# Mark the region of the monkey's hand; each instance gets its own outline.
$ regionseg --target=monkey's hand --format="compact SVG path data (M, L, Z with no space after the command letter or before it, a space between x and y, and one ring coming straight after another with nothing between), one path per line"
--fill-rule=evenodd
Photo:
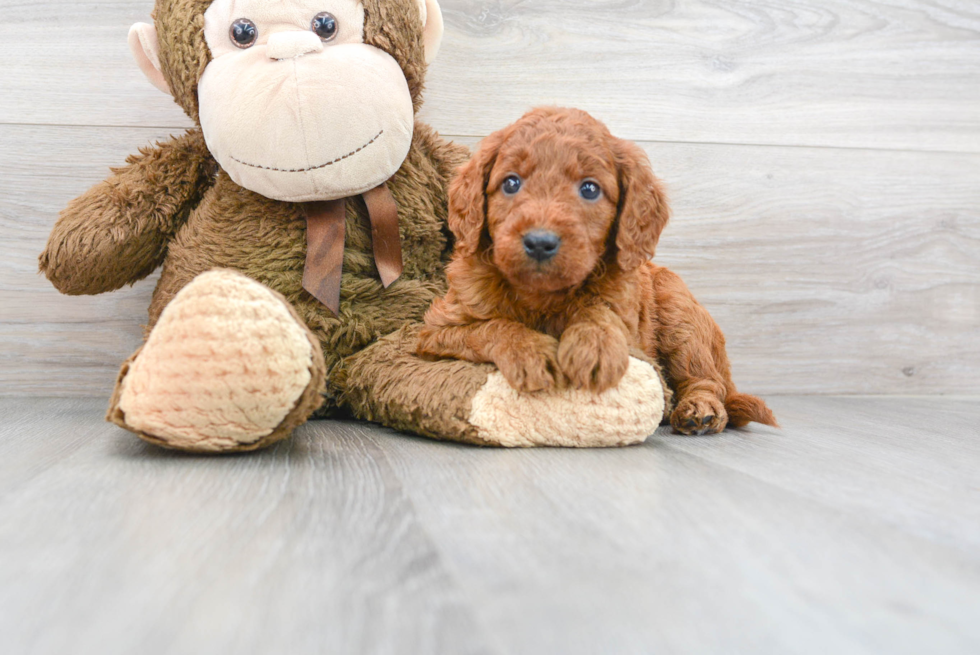
M39 268L62 294L87 295L108 292L144 278L163 263L168 243L200 200L216 168L199 129L194 129L181 136L142 150L127 160L127 166L113 170L113 175L70 203L60 216L39 259Z

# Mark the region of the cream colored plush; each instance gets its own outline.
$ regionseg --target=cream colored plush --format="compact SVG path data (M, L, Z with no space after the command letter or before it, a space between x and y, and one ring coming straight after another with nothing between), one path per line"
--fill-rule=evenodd
M119 406L129 427L165 440L171 447L216 450L253 443L271 434L286 418L310 383L313 352L309 338L281 300L264 286L235 272L219 270L202 274L177 294L174 300L168 305L122 384Z
M635 358L631 358L629 369L618 387L598 395L582 390L568 389L527 394L516 392L499 372L491 374L483 388L474 396L469 420L478 430L479 438L485 442L508 447L526 447L543 446L588 448L626 446L641 443L657 429L664 415L665 401L661 379L653 367Z
M169 86L162 72L159 57L159 48L158 35L154 25L145 23L138 23L133 25L129 32L128 43L132 53L140 69L151 83L159 90L169 95L171 94Z
M398 170L409 152L414 130L414 107L406 78L396 60L386 52L364 43L364 7L354 0L294 0L286 4L261 0L215 0L205 13L205 37L212 56L198 86L201 126L210 151L236 184L267 197L290 202L331 200L361 194L387 181ZM245 50L236 46L228 35L232 23L245 17L257 26L257 40ZM324 10L334 15L338 26L337 36L323 43L311 29L311 19ZM430 12L423 1L419 12L437 21L441 16L437 10Z
M419 0L421 17L424 28L423 35L426 63L431 64L435 59L439 50L444 32L444 20L438 0Z
M400 66L388 53L364 43L364 6L356 0L295 0L285 3L262 0L215 0L206 10L204 34L212 58L199 82L200 121L209 150L236 184L267 197L286 202L324 201L358 195L384 183L398 170L409 152L414 132L414 110L410 91ZM141 22L130 29L129 45L137 62L150 81L163 92L171 92L161 71L156 28ZM418 0L426 62L434 60L445 29L437 0ZM245 17L255 24L259 35L253 46L240 50L228 36L233 21ZM338 25L338 36L324 43L311 30L312 18L324 10L334 14ZM335 71L325 78L322 70Z

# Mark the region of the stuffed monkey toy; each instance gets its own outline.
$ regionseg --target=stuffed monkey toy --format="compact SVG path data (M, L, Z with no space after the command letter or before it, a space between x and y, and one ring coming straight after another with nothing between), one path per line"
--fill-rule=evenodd
M447 225L447 188L455 168L467 160L468 150L443 140L417 119L427 65L436 54L442 35L442 16L436 0L157 0L153 23L133 26L129 41L138 63L153 85L172 95L197 127L128 159L127 163L62 211L40 260L40 269L65 295L100 294L132 284L163 267L151 301L145 344L122 366L106 418L159 446L195 452L233 452L260 449L284 438L310 418L342 412L429 437L487 445L611 446L637 443L653 432L665 412L664 385L654 363L635 358L621 386L600 396L573 390L518 395L492 366L451 360L426 362L414 356L418 323L433 300L447 290L444 269L454 242Z

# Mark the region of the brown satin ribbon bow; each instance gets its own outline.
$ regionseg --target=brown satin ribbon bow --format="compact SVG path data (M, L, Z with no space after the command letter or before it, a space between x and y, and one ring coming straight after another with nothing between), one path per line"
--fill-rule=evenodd
M341 283L345 242L346 212L348 197L338 200L304 203L303 207L307 221L307 255L302 286L335 314L339 316ZM404 270L400 237L397 204L386 183L361 195L368 209L372 230L372 237L375 260L383 285L386 289L399 278Z

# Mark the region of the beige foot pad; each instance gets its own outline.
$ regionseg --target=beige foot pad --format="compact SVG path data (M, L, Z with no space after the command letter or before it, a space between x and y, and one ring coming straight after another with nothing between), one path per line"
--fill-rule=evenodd
M413 326L391 335L345 362L330 383L360 418L377 421L394 428L439 439L493 446L516 447L550 446L571 447L615 447L641 443L658 428L666 412L665 386L655 365L632 357L628 372L618 387L599 395L577 390L560 390L530 394L517 393L493 366L451 360L425 361L413 355L419 327Z
M176 449L210 452L252 450L284 437L320 405L324 368L320 346L281 296L259 283L233 271L217 270L202 274L180 291L163 313L142 349L123 367L108 418L152 442Z

